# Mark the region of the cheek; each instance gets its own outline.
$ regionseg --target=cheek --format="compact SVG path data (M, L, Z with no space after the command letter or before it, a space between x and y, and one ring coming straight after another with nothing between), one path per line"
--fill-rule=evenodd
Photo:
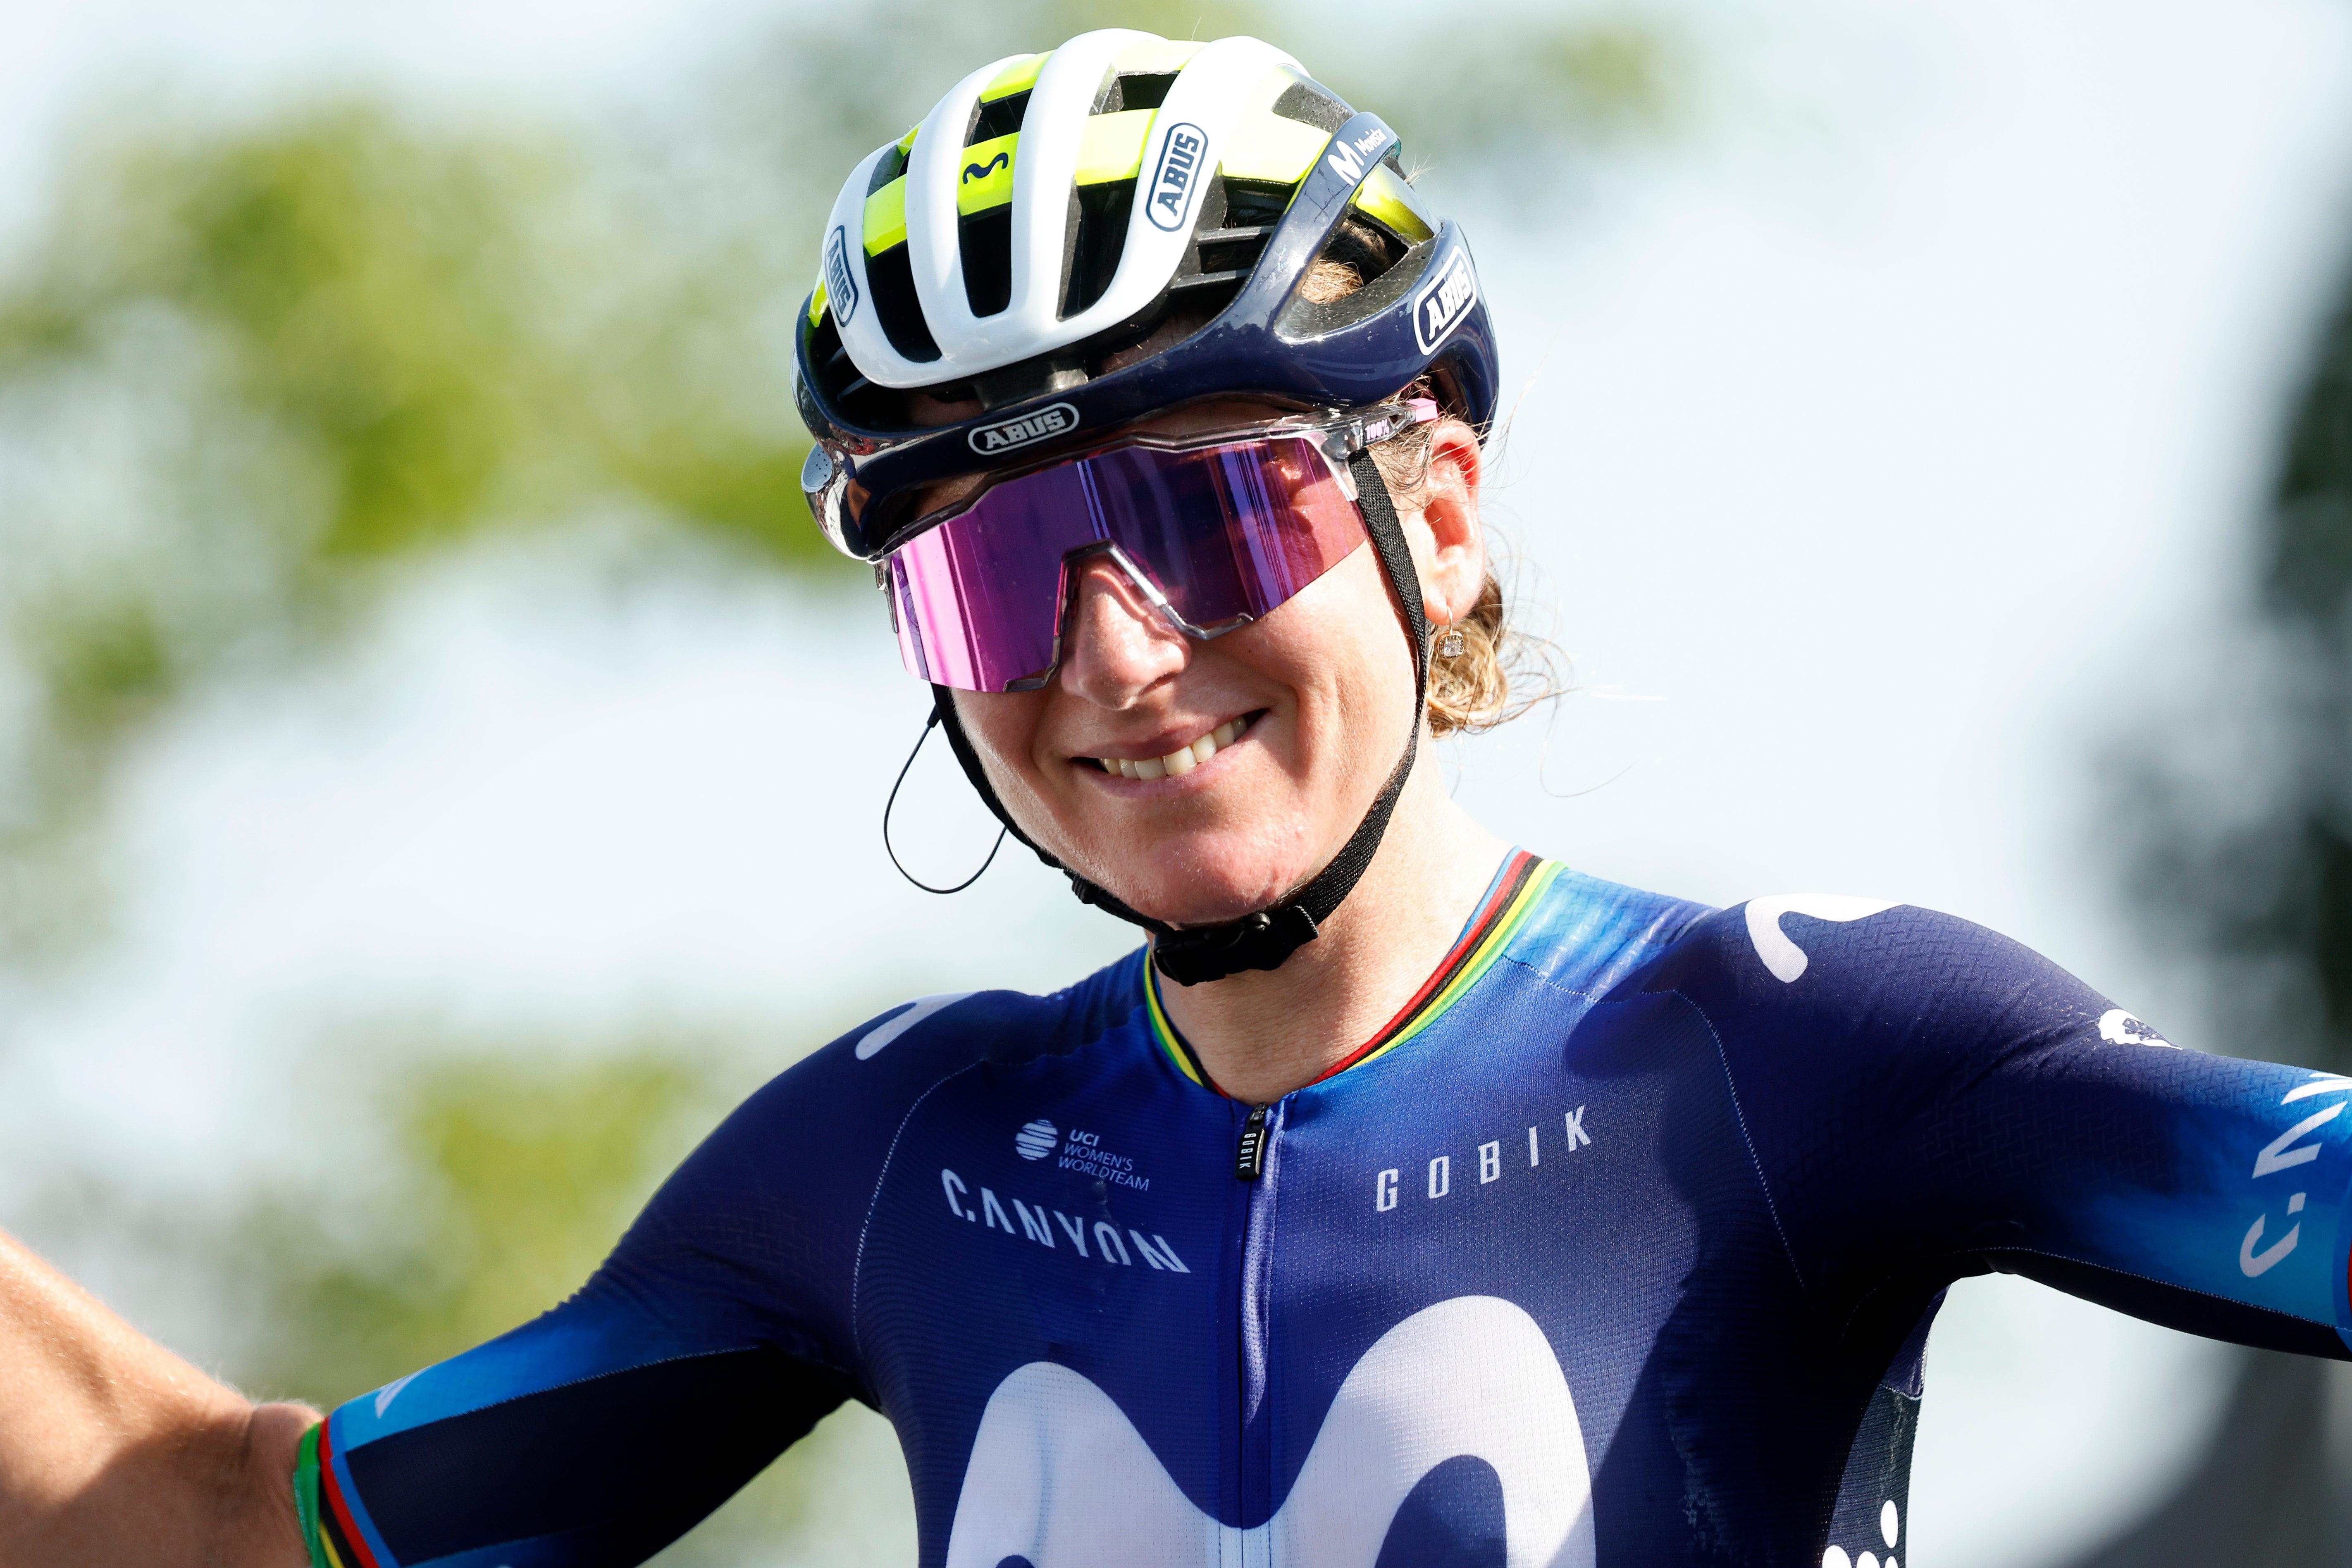
M1023 803L1035 795L1036 765L1033 755L1045 696L1040 693L977 693L958 691L954 695L958 716L968 739L982 759L1001 800L1027 824L1030 813L1022 810Z
M1263 624L1278 648L1285 675L1299 693L1302 735L1341 750L1334 775L1354 771L1346 762L1376 766L1383 777L1405 742L1412 700L1412 673L1409 646L1373 551L1367 546L1318 580Z

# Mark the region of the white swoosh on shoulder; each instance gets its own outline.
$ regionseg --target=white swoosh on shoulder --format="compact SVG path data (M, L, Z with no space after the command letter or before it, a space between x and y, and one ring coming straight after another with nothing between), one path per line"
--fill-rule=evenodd
M920 998L867 1032L855 1048L855 1057L861 1061L869 1060L901 1035L947 1008L976 993L967 992L939 995Z
M1751 899L1746 906L1746 925L1752 945L1767 969L1784 983L1793 983L1804 973L1810 957L1780 928L1780 918L1792 912L1825 921L1845 923L1868 917L1897 906L1897 901L1883 901L1842 895L1800 894Z

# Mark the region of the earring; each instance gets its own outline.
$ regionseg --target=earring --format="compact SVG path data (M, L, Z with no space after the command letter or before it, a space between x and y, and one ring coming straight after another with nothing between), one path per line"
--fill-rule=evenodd
M1448 628L1440 643L1438 651L1441 657L1449 658L1459 657L1465 651L1464 636L1458 629Z

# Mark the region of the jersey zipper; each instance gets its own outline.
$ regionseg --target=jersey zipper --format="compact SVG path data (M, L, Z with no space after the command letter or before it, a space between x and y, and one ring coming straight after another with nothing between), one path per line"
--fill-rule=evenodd
M1274 1451L1269 1380L1270 1281L1274 1209L1279 1173L1276 1145L1287 1097L1276 1103L1254 1105L1246 1116L1237 1143L1235 1174L1244 1186L1238 1331L1239 1412L1237 1459L1244 1524L1263 1522L1272 1512ZM1262 1568L1252 1562L1236 1568Z
M1268 1104L1255 1104L1249 1112L1240 1136L1237 1151L1236 1174L1238 1179L1247 1182L1255 1182L1263 1173Z

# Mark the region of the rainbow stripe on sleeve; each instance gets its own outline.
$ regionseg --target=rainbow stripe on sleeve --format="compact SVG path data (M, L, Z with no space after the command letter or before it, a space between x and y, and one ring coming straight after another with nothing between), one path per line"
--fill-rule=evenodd
M354 1519L333 1465L329 1421L320 1421L306 1433L299 1448L293 1480L298 1518L312 1568L398 1568L367 1546L365 1536Z

